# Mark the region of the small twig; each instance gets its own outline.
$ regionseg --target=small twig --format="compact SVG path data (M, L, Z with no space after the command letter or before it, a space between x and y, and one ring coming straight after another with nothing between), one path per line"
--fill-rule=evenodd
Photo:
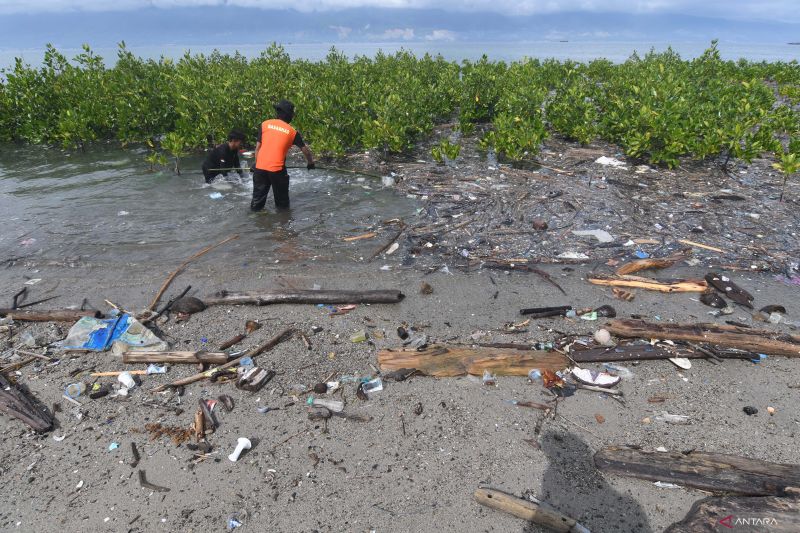
M587 428L578 424L570 419L564 416L565 415L558 414L559 417L574 425L590 434L599 439L600 438L598 435Z
M131 452L133 456L133 460L130 464L131 467L134 468L139 464L140 460L140 455L136 446L135 442L130 442L131 448Z
M390 240L383 246L379 249L370 257L369 261L371 262L390 247L400 236L406 229L406 225L401 221L399 222L400 228Z
M26 295L28 287L26 286L19 291L15 294L13 295L12 304L12 309L17 309L18 307L18 299L22 296Z
M140 469L138 472L138 477L140 486L156 492L168 492L172 489L169 488L153 484L147 481L145 471Z
M175 302L187 294L191 288L191 285L189 285L176 297L169 300L167 304L163 308L157 312L142 320L142 324L146 324L156 319L169 310Z
M278 443L271 448L269 453L273 453L276 449L290 440L302 434L307 432L308 431L304 429L304 430L292 435L289 437Z

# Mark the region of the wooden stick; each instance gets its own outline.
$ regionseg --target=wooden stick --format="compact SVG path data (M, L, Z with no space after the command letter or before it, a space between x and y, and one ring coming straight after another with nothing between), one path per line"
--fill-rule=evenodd
M282 304L295 304L299 303L312 304L352 304L375 303L398 303L405 297L399 290L377 290L361 291L339 290L296 290L283 292L252 291L246 292L220 291L202 300L207 306L216 305L231 305L250 304L259 305Z
M664 280L664 281L635 276L612 276L595 275L591 276L587 276L587 281L596 285L618 287L639 288L667 293L680 292L705 292L708 287L706 280L692 279Z
M576 524L575 520L559 513L555 510L529 501L518 498L497 490L480 488L474 492L474 499L480 504L512 515L543 526L557 532L567 533L571 531Z
M127 364L136 363L163 363L186 364L200 363L221 364L228 362L228 354L224 352L184 351L127 351L122 354L122 361Z
M51 362L53 361L53 358L45 355L34 353L36 352L30 352L28 351L15 348L15 351L19 354L26 355L32 357L34 357Z
M194 419L194 423L193 427L195 435L197 442L201 442L205 436L204 420L205 418L204 413L202 409L198 409L195 414Z
M132 375L145 375L147 374L146 370L131 370L129 371L117 371L95 372L90 374L91 377L113 377L118 376L124 372L126 372Z
M220 350L224 350L229 348L239 343L245 339L247 335L245 334L239 334L220 345Z
M232 240L238 239L239 235L238 234L234 234L221 241L216 244L209 246L194 254L185 261L165 280L153 300L148 307L149 311L153 311L163 294L177 275L185 269L188 264L216 248Z
M406 225L400 220L400 228L389 241L374 253L372 255L369 260L369 262L373 261L376 258L382 253L388 249L400 236L406 229Z
M70 309L52 310L29 310L7 309L0 309L0 316L5 316L17 321L21 321L44 322L48 321L67 322L74 322L85 316L97 318L102 318L103 314L99 311L93 310L74 310Z
M681 239L677 242L688 245L712 251L719 253L727 253L725 250L718 248L706 245L689 240Z
M347 237L343 238L342 240L346 242L350 242L373 238L373 237L377 236L377 233L373 232L369 232L367 233L355 236Z
M140 486L156 492L169 492L170 488L165 487L153 484L148 482L144 470L138 470L138 477Z
M154 388L151 392L160 392L169 388L173 388L193 383L208 378L216 372L239 365L240 361L246 357L254 357L266 351L270 350L277 345L287 339L294 331L294 327L288 327L269 340L262 344L252 348L239 357L232 360L211 370L200 373L181 379L175 381L171 383Z
M25 366L38 359L35 357L28 357L30 358L14 363L10 364L4 367L0 368L0 373L6 373L10 371L16 370Z

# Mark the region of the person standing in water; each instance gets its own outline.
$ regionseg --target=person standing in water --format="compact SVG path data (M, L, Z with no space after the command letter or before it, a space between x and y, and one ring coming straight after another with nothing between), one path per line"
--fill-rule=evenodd
M245 138L244 134L238 130L235 129L230 131L227 142L217 146L212 150L208 152L202 166L202 170L206 183L211 183L217 175L227 176L229 169L235 169L241 178L242 174L238 153L241 148Z
M297 146L302 151L307 163L307 167L310 171L315 168L312 152L304 142L302 136L290 124L294 116L294 106L289 100L282 100L274 105L277 118L265 120L260 126L257 133L257 141L255 151L256 160L253 175L253 192L251 204L251 210L258 211L264 208L271 187L276 208L281 210L290 208L289 189L289 176L285 165L286 155L292 146Z

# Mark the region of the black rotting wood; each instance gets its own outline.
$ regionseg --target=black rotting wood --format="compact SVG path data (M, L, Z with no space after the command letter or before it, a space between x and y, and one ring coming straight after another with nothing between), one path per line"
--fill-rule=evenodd
M53 416L37 403L30 393L19 386L11 383L0 374L0 410L10 416L18 419L25 423L35 431L41 433L46 432L51 430L53 425Z
M707 283L736 303L751 309L753 308L752 302L754 298L751 294L734 283L731 279L724 275L712 272L705 275L705 279Z

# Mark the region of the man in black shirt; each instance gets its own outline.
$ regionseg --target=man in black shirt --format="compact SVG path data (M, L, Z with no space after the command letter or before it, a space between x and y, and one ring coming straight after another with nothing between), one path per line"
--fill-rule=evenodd
M209 151L202 165L202 169L206 183L211 183L217 175L221 174L226 177L229 169L235 169L241 178L242 174L238 153L245 139L244 133L234 129L229 133L227 142L216 146L213 150Z

